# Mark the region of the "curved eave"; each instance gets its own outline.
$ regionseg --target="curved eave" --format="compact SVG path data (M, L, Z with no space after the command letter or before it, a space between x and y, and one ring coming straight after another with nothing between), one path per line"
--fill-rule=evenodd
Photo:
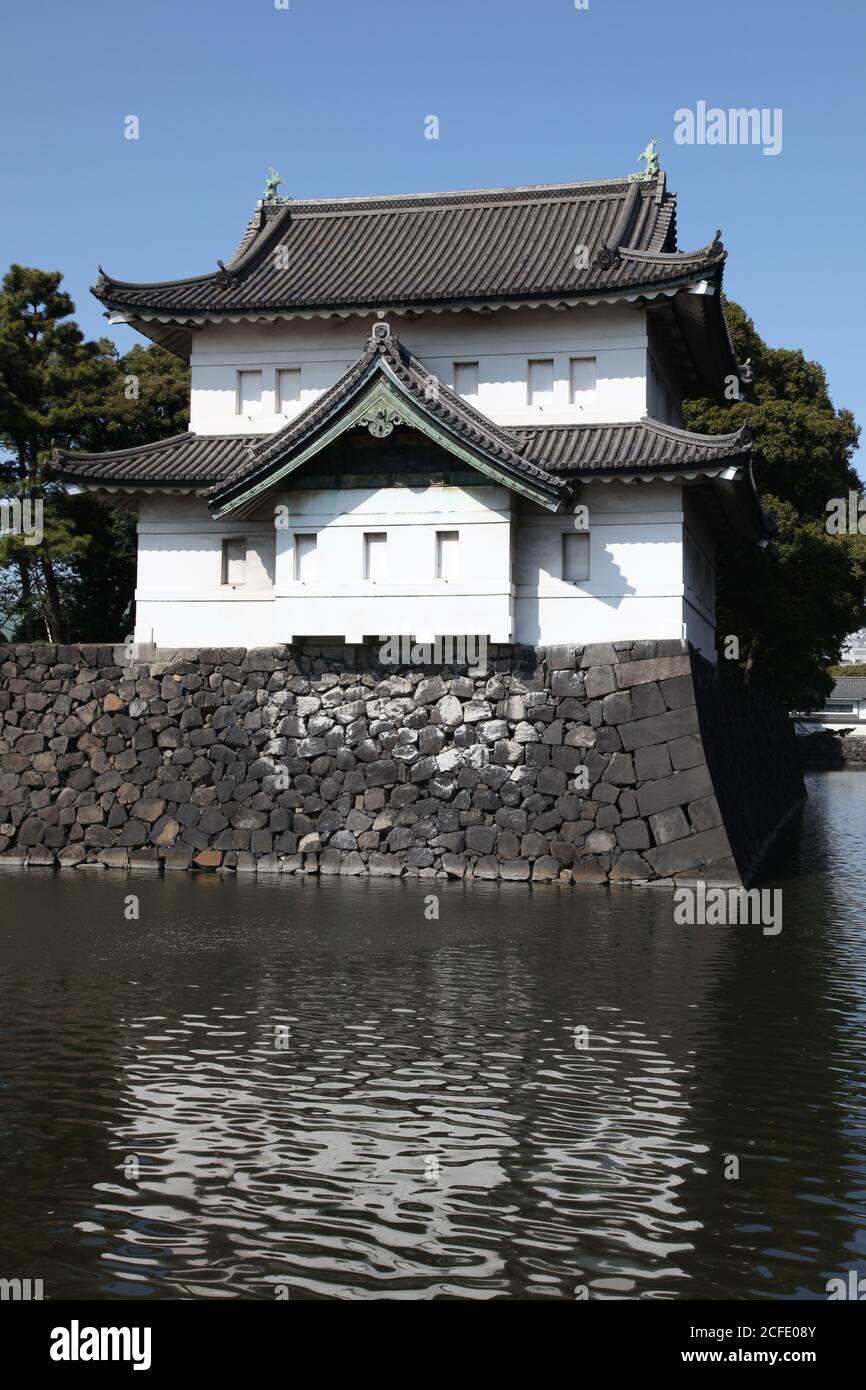
M754 480L749 455L742 455L715 463L687 464L683 465L610 469L596 469L578 474L575 479L581 483L607 483L618 482L629 484L661 482L709 486L718 515L730 535L765 546L772 537L773 530L761 506Z
M662 297L669 298L707 279L719 270L719 262L715 260L691 267L679 277L642 281L634 285L606 288L593 287L583 290L566 287L535 292L517 291L504 294L442 299L401 299L304 304L244 304L195 308L149 306L131 301L123 302L93 291L113 321L129 323L133 327L146 324L197 326L217 322L267 322L296 319L371 317L383 314L438 314L466 312L494 312L501 309L546 308L562 309L601 303L634 302Z

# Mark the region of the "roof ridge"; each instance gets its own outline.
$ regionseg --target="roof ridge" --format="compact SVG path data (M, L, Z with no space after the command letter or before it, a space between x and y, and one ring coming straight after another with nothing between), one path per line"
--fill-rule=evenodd
M624 175L604 179L568 181L522 185L522 184L379 194L348 195L343 197L295 198L291 205L295 209L305 206L351 205L360 203L458 198L479 196L529 194L547 192L577 191L584 189L600 189L621 186L625 189L629 186L629 175ZM650 187L650 181L646 181L641 187Z

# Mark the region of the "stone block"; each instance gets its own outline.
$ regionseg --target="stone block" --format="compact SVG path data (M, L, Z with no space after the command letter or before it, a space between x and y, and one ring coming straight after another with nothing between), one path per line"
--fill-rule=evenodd
M580 665L584 668L596 666L617 664L618 659L617 654L612 645L603 643L585 645L581 656Z
M721 827L691 835L687 838L646 851L644 857L660 877L706 866L717 860L722 860L730 857L730 846L726 832Z
M610 869L609 877L612 882L623 881L636 881L645 880L651 875L644 858L634 850L627 850L620 854Z
M712 795L698 799L688 804L687 811L692 828L696 831L702 831L712 829L722 825L722 818L716 797Z
M618 845L624 850L642 850L650 847L650 836L645 822L641 819L636 818L624 822L617 827L615 832Z
M693 734L671 741L668 745L672 765L675 770L685 770L699 765L704 762L705 756L702 741L698 734Z
M655 780L670 776L673 769L666 744L661 744L635 749L634 764L636 775L639 781Z
M616 680L620 689L626 689L636 685L659 681L680 676L691 676L690 657L686 654L674 656L658 657L653 659L632 661L620 664L616 669Z
M583 675L573 669L551 670L551 691L554 698L558 699L570 697L582 698L585 692Z
M560 861L552 856L544 856L536 860L532 867L532 882L551 882L558 879L561 869Z
M630 754L619 752L614 752L611 757L605 772L605 781L616 786L634 785L636 778L634 760Z
M636 796L639 813L645 817L676 806L683 806L695 800L714 793L707 767L703 765L686 771L674 773L671 777L647 784L637 789Z
M671 711L620 725L619 730L624 749L631 751L639 748L667 742L698 732L697 710L693 707Z
M585 694L588 699L595 700L615 691L616 687L613 672L614 668L610 665L598 665L588 669L585 676Z
M691 833L689 824L682 810L678 805L663 811L657 812L649 817L649 823L657 845L663 845L686 837Z
M518 858L510 858L501 862L499 868L499 875L502 880L511 881L524 881L530 879L531 865L526 859Z

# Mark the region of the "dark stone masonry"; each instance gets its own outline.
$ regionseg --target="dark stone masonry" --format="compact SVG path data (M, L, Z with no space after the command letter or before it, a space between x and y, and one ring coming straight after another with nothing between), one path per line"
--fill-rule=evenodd
M739 757L737 713L728 703L722 721L708 676L683 642L636 642L540 649L490 648L486 668L382 666L376 648L314 647L180 650L151 663L129 664L118 646L11 646L0 649L0 859L8 865L362 875L573 883L634 883L704 879L735 884L755 871L765 846L804 794L795 759L780 735L772 755L785 764L785 786L770 805L757 791L775 772L761 763L760 736L751 736L752 764L737 773L738 795L755 788L755 806L736 804L723 769ZM695 690L703 690L709 715L699 719Z

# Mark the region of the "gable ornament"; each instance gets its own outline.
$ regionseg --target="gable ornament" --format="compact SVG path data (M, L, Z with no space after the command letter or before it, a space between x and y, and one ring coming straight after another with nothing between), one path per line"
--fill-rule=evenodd
M362 427L366 427L371 435L377 438L385 438L391 434L395 426L402 423L402 417L398 411L384 407L378 409L363 416L359 422Z

